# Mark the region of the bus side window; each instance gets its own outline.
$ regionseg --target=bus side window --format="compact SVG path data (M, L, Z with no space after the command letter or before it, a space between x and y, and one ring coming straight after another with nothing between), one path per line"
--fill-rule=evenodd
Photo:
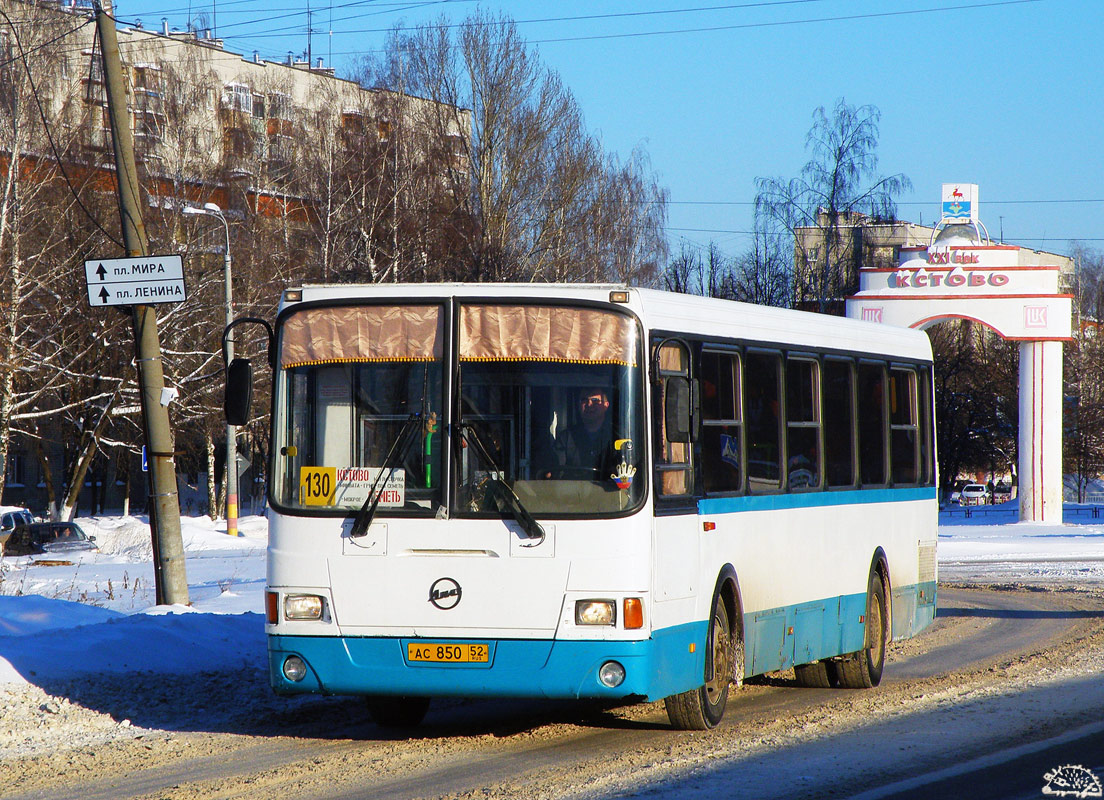
M743 379L747 437L747 469L749 490L755 492L777 491L781 487L782 473L781 463L782 449L780 406L781 360L778 354L749 352L745 355Z
M834 487L849 487L855 485L854 453L855 417L853 403L853 390L854 376L851 362L835 359L825 359L823 366L823 417L824 421L826 477L828 485Z
M917 387L916 374L912 369L891 368L889 375L891 470L893 484L914 484L918 482L919 471L919 445L917 411Z
M935 484L935 476L933 452L933 440L935 435L933 427L933 396L931 368L926 366L920 371L920 381L918 391L918 406L920 413L920 434L922 481L923 485L930 486Z
M716 352L704 351L701 356L700 376L702 400L702 422L701 451L703 488L706 493L730 493L742 490L742 451L743 429L741 412L739 407L740 389L740 362L738 354L730 352Z
M861 363L858 369L859 386L858 399L859 445L861 484L866 485L878 485L886 483L886 453L885 443L886 435L885 370L882 364Z
M820 471L821 433L818 382L818 362L805 358L788 358L786 364L786 407L787 429L786 445L787 457L787 485L789 489L811 489L820 487Z
M669 401L668 395L689 387L689 352L683 343L667 341L660 345L658 355L659 394L655 418L658 429L658 442L656 462L657 478L657 494L665 496L683 496L691 494L693 483L691 436L690 432L681 433L669 429L668 417Z

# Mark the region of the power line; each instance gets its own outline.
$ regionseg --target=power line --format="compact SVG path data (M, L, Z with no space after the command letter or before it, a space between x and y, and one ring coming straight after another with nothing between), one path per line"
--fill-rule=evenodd
M1063 237L1050 236L1046 237L1031 237L1007 236L1006 239L1015 239L1015 241L1043 243L1050 242L1060 243L1072 241L1087 242L1104 242L1104 237L1079 237L1075 236ZM751 230L689 228L670 226L665 226L665 230L670 232L745 235L749 236L762 234Z
M530 44L560 43L648 37L813 24L933 14L965 10L1021 5L1040 2L1044 0L988 0L988 1L930 8L831 16L793 20L781 20L727 25L651 31L588 35L529 40ZM818 2L823 0L776 0L772 2L762 2L688 9L675 9L664 12L624 12L606 15L587 15L543 18L509 21L515 24L544 24L574 21L589 21L599 18L627 17L663 13L686 13L716 9L766 7L775 7L797 3ZM390 28L365 28L331 31L335 35L347 35L389 32ZM291 30L287 33L242 33L237 36L244 39L287 38ZM442 25L416 26L434 30L441 30L462 27L471 23L449 23ZM358 55L381 51L377 49L362 49L350 51L338 51L334 55ZM231 24L239 26L250 23L243 22ZM308 12L302 11L298 16L305 16ZM371 2L371 0L358 0L358 2ZM345 4L351 6L359 3Z
M274 30L266 26L275 20L301 18L309 19L321 12L352 8L373 4L377 0L350 0L352 1L307 11L297 7L279 8L265 8L260 13L264 15L251 20L246 20L219 25L219 33L228 28L237 28L256 25L266 25L265 30ZM387 8L339 18L337 22L366 17L397 13L403 11L430 5L458 2L473 2L477 0L432 0L428 2L418 2L402 4L392 4L397 8ZM192 10L179 8L174 10L141 12L155 16L169 14L190 14ZM284 33L230 34L230 36L284 36ZM258 14L253 9L225 12L237 15L248 14ZM256 2L256 0L231 0L227 5ZM297 31L299 26L273 29L279 31ZM137 15L128 15L128 19L138 19ZM352 33L358 31L338 31L334 33ZM286 12L273 16L273 11ZM379 29L384 32L390 29Z
M619 12L512 20L505 20L499 24L509 24L524 25L627 18L733 10L745 10L755 8L771 8L792 5L826 2L831 0L763 0L759 2L645 11ZM473 26L471 22L458 22L426 26L434 30L448 30ZM342 31L342 33L387 33L391 28L367 28ZM393 12L388 11L342 17L336 21L347 21L364 17ZM254 34L259 37L277 36L282 34L272 32ZM307 12L299 12L300 17Z
M1043 199L985 200L985 205L1032 205L1055 204L1079 204L1104 203L1104 198L1099 199L1087 198L1076 198L1074 199ZM754 206L756 201L719 201L697 200L667 200L668 205L723 206ZM938 202L924 201L904 201L894 203L895 206L927 206L938 205Z

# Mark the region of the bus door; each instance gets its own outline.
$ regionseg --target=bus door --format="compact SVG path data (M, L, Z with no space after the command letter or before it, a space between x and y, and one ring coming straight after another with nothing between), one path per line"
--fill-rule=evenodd
M697 420L695 380L692 374L690 348L682 340L668 339L659 342L655 348L652 362L654 391L653 422L655 462L655 504L654 549L655 599L656 604L693 597L706 590L700 578L700 532L694 474L693 453Z

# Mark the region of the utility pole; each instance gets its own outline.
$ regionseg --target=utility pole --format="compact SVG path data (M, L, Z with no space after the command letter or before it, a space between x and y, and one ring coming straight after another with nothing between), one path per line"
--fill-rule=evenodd
M157 604L188 604L189 600L182 540L172 437L168 419L167 402L163 401L164 379L155 308L148 305L133 305L132 309L136 348L136 358L149 466L149 510L153 546ZM100 40L106 93L114 151L122 232L128 257L148 257L148 241L141 215L138 183L121 60L114 20L104 8L100 0L93 0Z

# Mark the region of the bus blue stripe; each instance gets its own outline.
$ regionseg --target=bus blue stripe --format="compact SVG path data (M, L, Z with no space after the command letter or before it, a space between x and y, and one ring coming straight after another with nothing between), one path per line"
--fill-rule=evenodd
M448 644L477 641L487 644L492 657L486 665L410 663L405 656L407 639L400 637L336 637L269 635L268 640L271 685L278 694L306 693L486 697L577 698L643 698L655 700L702 685L708 622L700 620L653 631L650 640L585 640L433 639ZM865 593L858 593L744 614L745 670L749 676L860 649L864 640ZM893 636L911 636L934 621L937 586L934 582L893 588ZM608 660L619 661L626 669L626 682L615 688L604 687L597 679L599 667ZM281 667L289 655L301 656L309 667L306 679L293 684L283 676Z
M704 620L655 631L652 639L631 641L549 640L464 640L441 638L433 641L451 644L472 641L487 643L493 655L490 663L482 668L451 664L409 664L403 655L405 638L268 636L271 686L280 694L308 693L430 696L564 698L646 698L653 701L698 686L704 671L704 643L708 628ZM626 682L615 688L604 687L597 678L600 665L611 660L621 663L626 669ZM308 676L299 683L289 682L280 670L285 659L292 654L302 657L308 665Z
M937 494L935 487L915 487L882 489L785 493L763 495L749 495L734 497L707 498L698 501L698 514L716 514L747 511L778 510L803 508L926 500L936 500Z

